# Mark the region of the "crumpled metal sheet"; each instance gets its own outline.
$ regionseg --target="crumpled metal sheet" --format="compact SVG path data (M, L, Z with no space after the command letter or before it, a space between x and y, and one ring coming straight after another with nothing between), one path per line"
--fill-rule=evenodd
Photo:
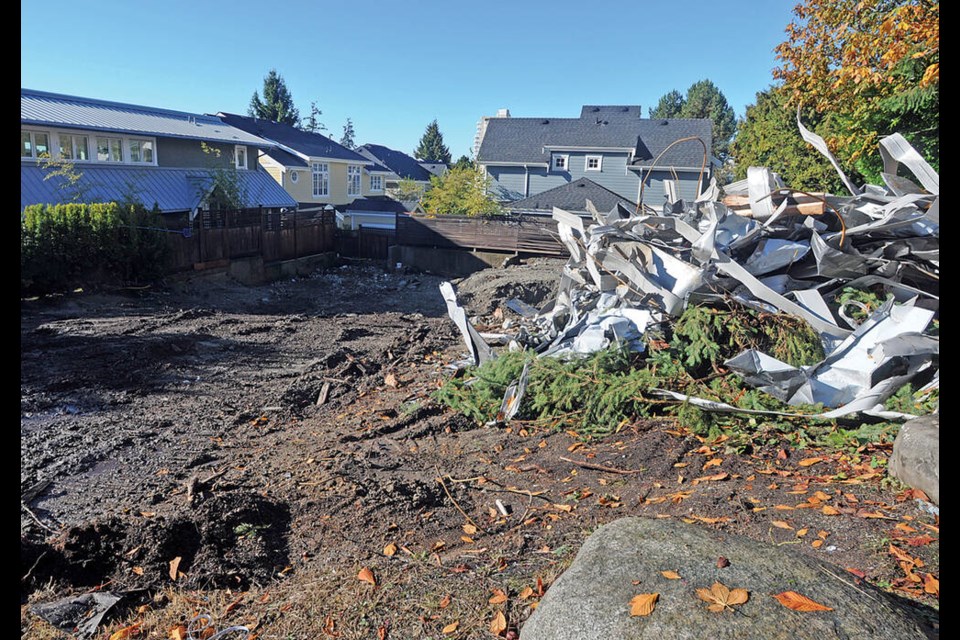
M897 134L881 141L886 184L857 186L846 176L821 137L806 129L798 119L800 134L832 163L852 196L806 194L789 190L778 175L763 167L750 167L747 179L727 185L724 201L715 180L691 203L671 192L661 213L636 213L620 206L605 214L591 205L589 219L555 208L552 214L570 257L562 272L557 298L539 310L507 304L521 316L510 348L529 347L542 356L579 357L619 343L638 352L644 350L644 335L650 326L668 323L690 305L721 299L735 300L757 310L790 314L806 321L819 335L827 357L814 367L795 368L754 350L742 353L725 363L749 383L792 405L821 403L830 409L823 417L860 413L891 415L878 406L901 385L937 365L940 339L922 334L939 307L939 175ZM890 300L859 326L837 302L847 286L868 289ZM493 355L469 323L449 284L443 295L476 363ZM505 397L501 416L512 416L523 392L521 384ZM896 175L901 165L910 171L919 183ZM713 401L702 400L702 407L721 411ZM794 205L793 195L804 198L805 207Z

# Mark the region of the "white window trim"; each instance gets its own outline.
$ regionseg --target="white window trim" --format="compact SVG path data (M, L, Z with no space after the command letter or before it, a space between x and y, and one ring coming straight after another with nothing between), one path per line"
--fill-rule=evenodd
M370 191L378 193L383 191L383 177L379 175L370 175ZM374 180L378 180L379 186L375 187Z
M313 162L311 165L311 187L312 197L315 199L330 198L330 167L329 163L321 162ZM321 186L325 187L325 189L320 189L318 194L316 175L322 176Z
M299 171L295 170L291 170L290 173L290 177L291 183L297 183L299 179Z
M570 169L569 164L569 154L552 154L551 161L551 171L558 171L569 172ZM557 165L557 159L561 158L563 159L563 167L558 169Z
M47 136L47 152L52 158L53 152L53 144L50 132L45 130L21 128L21 133L28 133L30 136L31 156L21 156L21 161L32 161L37 159L36 144L36 134L42 134Z
M124 164L124 141L121 136L102 133L91 137L92 143L92 147L90 156L92 161L113 165ZM119 160L100 160L98 156L99 154L99 139L102 138L108 140L108 156L111 150L109 140L120 140L120 156Z
M235 164L235 168L239 170L243 170L248 169L248 163L249 153L248 148L244 145L235 145L235 158L234 156ZM243 155L243 164L241 165L239 156L242 149Z
M603 155L586 155L584 162L584 171L597 172L602 171L602 167ZM591 168L589 165L591 160L595 160L593 159L597 160L597 168Z
M64 129L50 129L27 127L22 127L20 132L28 132L32 134L43 133L48 136L49 155L52 159L57 160L61 159L59 149L59 135L80 136L87 136L88 160L73 159L69 161L79 164L95 164L115 166L121 165L144 166L158 166L158 151L157 138L148 136L127 136L107 131ZM97 137L118 138L122 141L122 162L106 161L97 160L96 143ZM153 162L132 162L130 158L129 142L133 140L152 143L153 152ZM36 154L32 157L21 157L21 161L37 161Z
M359 165L348 165L347 170L347 196L362 196L362 167Z

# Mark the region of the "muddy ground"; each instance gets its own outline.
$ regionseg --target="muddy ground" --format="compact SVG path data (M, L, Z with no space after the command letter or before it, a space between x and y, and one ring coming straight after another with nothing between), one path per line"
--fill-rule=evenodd
M610 437L591 440L549 425L480 426L434 403L431 396L464 350L445 313L436 276L386 273L374 266L349 266L259 287L246 287L217 275L145 289L80 294L21 302L21 636L52 639L64 636L29 612L28 604L97 589L134 594L117 619L101 628L101 638L131 624L142 637L164 637L199 611L209 611L216 625L247 624L261 638L484 638L499 611L516 630L585 538L596 526L626 515L679 518L816 555L905 599L938 629L939 522L913 494L884 477L889 444L825 451L798 449L788 438L745 453L726 449L723 439L704 441L671 420L635 422ZM459 284L470 313L486 317L513 296L535 305L549 297L560 267L554 260L482 272Z

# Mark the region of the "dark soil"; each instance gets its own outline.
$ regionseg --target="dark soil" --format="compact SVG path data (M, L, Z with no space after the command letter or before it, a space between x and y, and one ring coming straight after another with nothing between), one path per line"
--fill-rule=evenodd
M144 291L83 294L21 303L21 518L21 599L54 580L55 591L75 593L106 583L114 590L177 586L189 589L278 589L287 594L261 637L319 637L333 616L343 638L368 637L381 624L397 638L437 635L446 622L439 599L452 593L464 624L458 637L486 637L489 588L504 588L512 597L505 610L512 625L522 621L535 597L515 598L522 585L550 582L594 527L625 515L680 518L801 550L918 601L932 620L938 621L938 598L924 592L924 575L939 576L939 523L912 494L884 480L887 444L840 452L799 451L788 439L744 454L726 448L723 440L700 439L672 421L639 421L597 441L544 425L514 424L507 428L481 427L435 404L430 395L451 372L445 364L461 357L462 344L446 316L436 277L351 267L261 287L245 287L218 276ZM539 263L535 279L524 266L485 272L461 285L481 316L517 294L509 279L540 281L525 301L536 305L547 299L555 277ZM384 584L376 599L357 600L355 573L362 565L372 568ZM889 552L892 544L923 563L909 572ZM31 616L22 613L23 637L43 637ZM315 612L301 598L317 587L325 607ZM263 596L262 607L273 607L279 596ZM254 608L236 613L267 620ZM396 555L382 553L387 544L396 544Z

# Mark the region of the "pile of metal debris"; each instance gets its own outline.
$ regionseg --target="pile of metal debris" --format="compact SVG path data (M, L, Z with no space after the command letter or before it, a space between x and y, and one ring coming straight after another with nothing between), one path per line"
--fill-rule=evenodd
M776 174L764 168L750 168L747 179L724 186L724 198L714 181L694 202L667 201L662 211L614 209L608 213L593 212L593 222L556 208L553 215L570 258L561 275L557 298L538 311L512 300L508 307L521 317L509 336L493 336L514 349L532 349L542 356L568 357L596 352L618 342L642 352L647 330L675 319L687 306L729 300L766 312L785 313L802 318L818 333L827 357L813 366L797 368L755 350L747 350L723 363L751 385L790 405L819 403L833 410L819 415L827 419L858 412L890 418L913 417L882 410L884 400L922 372L932 388L938 385L939 338L928 329L939 308L939 176L899 133L880 140L885 185L855 186L844 174L823 140L800 125L801 135L826 156L840 174L851 195L810 194L787 188ZM449 283L440 286L452 318L461 330L476 365L496 356L485 339L472 325ZM869 290L887 300L860 322L853 320L858 302L839 303L840 293L847 288ZM715 411L745 411L725 403L690 397L664 388L662 395ZM506 420L516 414L525 386L524 374L507 392L500 415ZM897 175L900 165L906 166L920 184Z

